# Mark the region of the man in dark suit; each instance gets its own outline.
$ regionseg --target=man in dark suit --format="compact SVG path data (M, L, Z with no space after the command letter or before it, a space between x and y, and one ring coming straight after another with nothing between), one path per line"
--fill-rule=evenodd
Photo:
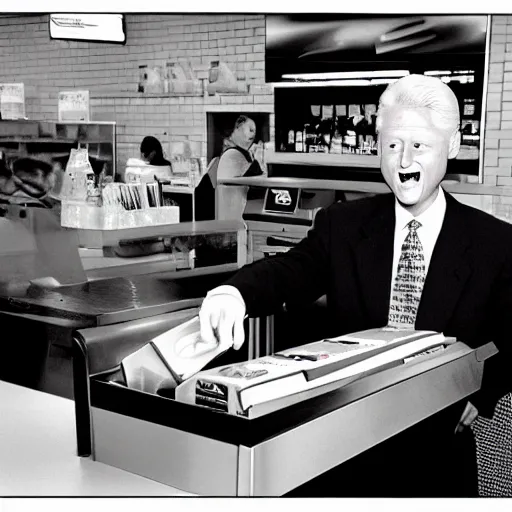
M509 360L508 316L512 310L512 226L478 210L461 204L439 186L446 173L447 160L457 155L460 143L458 102L452 91L438 79L419 75L410 75L390 85L380 99L377 123L382 174L392 193L351 202L335 204L317 214L314 227L299 245L282 256L246 266L223 286L212 290L204 301L200 315L203 338L211 341L214 337L238 349L244 341L243 317L271 314L293 304L313 301L325 293L334 335L389 325L398 328L412 328L440 331L475 348L493 340L501 352L486 363L482 390L468 402L456 404L418 426L346 464L322 487L327 495L387 496L477 496L477 487L474 439L468 426L479 413L491 417L496 401L511 389L509 374L504 363ZM323 492L311 487L306 493Z

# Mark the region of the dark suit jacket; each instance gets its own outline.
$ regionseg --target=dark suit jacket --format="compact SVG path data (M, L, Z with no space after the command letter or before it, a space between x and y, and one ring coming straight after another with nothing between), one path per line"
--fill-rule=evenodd
M393 194L387 194L351 202L335 204L317 214L314 227L300 244L284 255L247 265L226 283L237 287L245 300L249 316L259 316L274 313L286 306L310 302L325 294L333 335L387 325L393 254L395 215ZM433 253L417 315L416 328L443 332L475 348L493 340L501 352L486 362L482 392L471 398L482 414L490 417L498 399L511 389L510 353L512 344L508 337L512 314L512 226L481 211L462 204L446 193L447 205L445 218Z

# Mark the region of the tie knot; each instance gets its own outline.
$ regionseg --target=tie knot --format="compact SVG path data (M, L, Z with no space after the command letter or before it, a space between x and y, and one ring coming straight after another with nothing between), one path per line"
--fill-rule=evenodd
M408 223L408 224L409 231L416 231L420 226L421 228L421 223L420 223L416 220L413 219L413 220Z

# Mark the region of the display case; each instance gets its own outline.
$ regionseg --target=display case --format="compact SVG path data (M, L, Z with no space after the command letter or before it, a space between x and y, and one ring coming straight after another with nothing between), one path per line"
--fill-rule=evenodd
M39 158L57 165L64 170L70 155L70 150L80 145L87 148L89 160L96 175L105 170L105 174L114 177L116 172L116 122L60 122L29 120L0 120L0 148L8 165L18 158L25 157Z
M338 171L338 176L346 179L381 180L377 152L376 114L379 98L388 84L364 84L365 80L360 80L362 85L331 86L327 83L323 86L299 87L278 87L275 91L275 150L281 161L280 165L316 165L330 168L329 178L335 176L336 168L352 169L352 175L348 177L342 176L343 171ZM448 162L447 174L479 176L480 160L482 115L483 75L473 70L467 71L454 69L453 71L440 71L442 78L457 96L461 118L461 148L456 158ZM279 163L274 170L273 176L279 175ZM308 169L313 174L307 177L314 177L315 169Z
M199 222L185 222L176 224L114 230L107 231L103 230L83 229L77 230L81 260L89 280L95 280L110 277L125 277L150 274L161 272L172 273L176 278L191 275L202 275L222 272L235 271L246 263L246 230L242 221L203 221Z
M461 148L456 158L449 161L447 174L455 176L482 176L483 138L482 130L485 122L489 35L487 16L420 16L342 15L332 16L301 14L297 15L272 15L267 18L266 65L267 81L275 82L275 151L284 155L280 164L273 166L269 175L311 178L382 181L378 167L376 123L376 113L380 96L389 84L409 74L422 74L439 78L450 87L457 97L460 113Z

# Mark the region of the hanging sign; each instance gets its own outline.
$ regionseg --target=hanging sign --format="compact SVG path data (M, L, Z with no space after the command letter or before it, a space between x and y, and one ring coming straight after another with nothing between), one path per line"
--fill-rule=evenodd
M0 110L2 119L25 119L25 108L24 83L5 83L0 85Z
M89 107L89 91L85 90L86 91L60 91L58 101L58 116L59 122L64 122L68 121L77 122L90 122Z

